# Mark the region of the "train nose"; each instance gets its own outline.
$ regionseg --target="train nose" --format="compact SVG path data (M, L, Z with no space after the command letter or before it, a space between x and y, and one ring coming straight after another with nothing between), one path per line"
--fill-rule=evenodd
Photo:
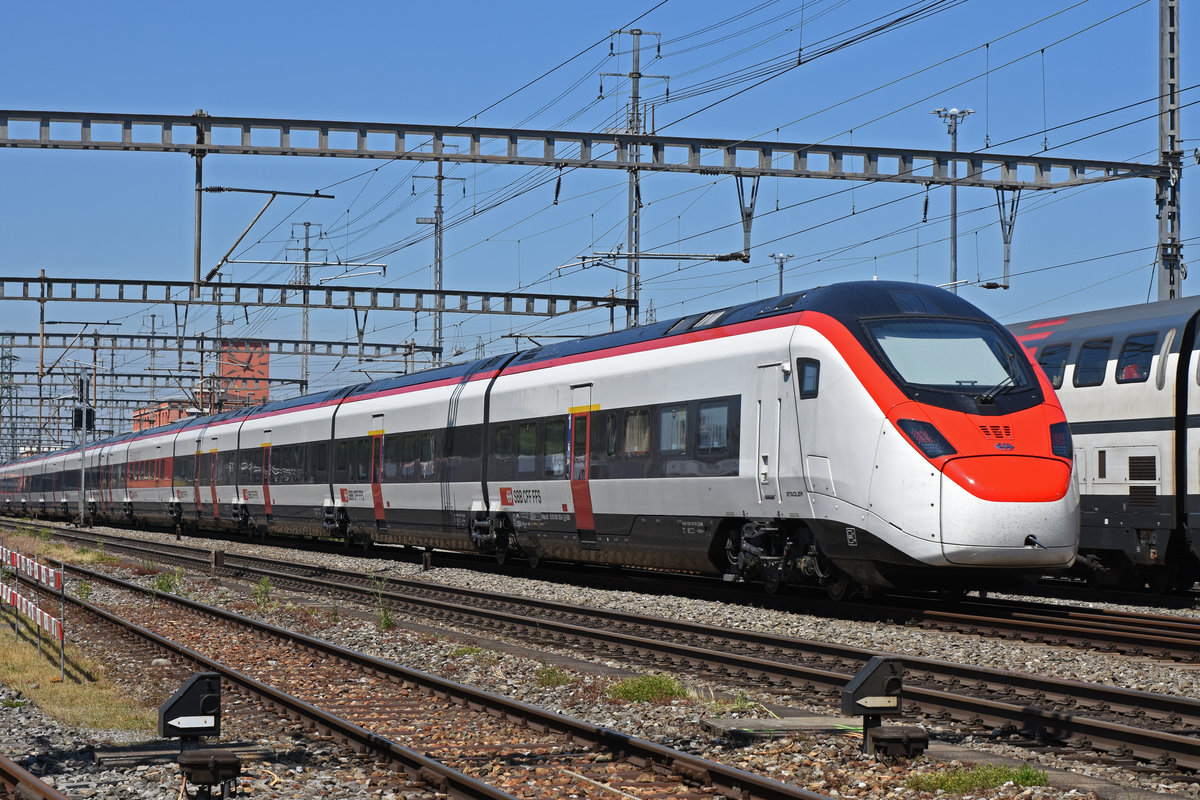
M1013 455L967 457L949 460L942 469L942 547L944 556L950 563L978 566L990 565L1064 567L1072 563L1078 543L1078 498L1071 481L1071 468L1066 462L1056 459Z

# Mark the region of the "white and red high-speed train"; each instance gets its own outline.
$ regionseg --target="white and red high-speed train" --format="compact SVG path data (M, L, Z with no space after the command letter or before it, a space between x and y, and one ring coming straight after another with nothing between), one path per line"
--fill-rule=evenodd
M802 578L820 581L837 597L853 587L976 588L1071 566L1076 555L1079 509L1067 425L1049 384L1008 331L960 297L939 289L894 281L834 285L620 331L194 419L91 443L86 448L85 503L101 519L339 537L523 557L694 571L762 581L769 589ZM79 507L81 455L77 448L9 463L0 468L0 503L12 512L70 514Z

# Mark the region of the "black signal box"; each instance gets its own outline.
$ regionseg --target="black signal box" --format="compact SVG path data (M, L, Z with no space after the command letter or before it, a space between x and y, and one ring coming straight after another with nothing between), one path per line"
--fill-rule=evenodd
M158 733L160 737L181 737L189 739L207 736L220 736L221 698L220 673L207 672L194 674L159 710Z
M901 659L879 656L874 656L842 690L842 713L872 717L887 716L901 715L903 666Z

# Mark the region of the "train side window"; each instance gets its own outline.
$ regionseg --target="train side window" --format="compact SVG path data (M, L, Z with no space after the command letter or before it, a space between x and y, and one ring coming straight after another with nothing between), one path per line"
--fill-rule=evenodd
M316 442L312 452L310 465L313 483L324 483L328 481L329 461L329 443L326 441Z
M413 480L416 474L417 454L417 434L407 434L403 436L401 444L401 480Z
M698 436L697 449L698 455L711 455L726 454L728 450L728 426L729 410L727 401L701 402L698 411Z
M1099 450L1097 453L1097 479L1107 479L1106 468L1106 456L1107 454L1105 450Z
M532 475L536 470L537 436L537 424L533 422L519 424L518 431L518 448L517 469L518 475Z
M507 459L512 457L512 427L506 423L495 427L493 434L493 456L497 459Z
M340 483L348 482L348 469L350 457L350 442L345 439L336 441L335 448L334 481Z
M400 434L388 434L384 440L384 451L383 455L384 467L383 481L388 482L398 482L400 472Z
M356 482L366 483L370 481L371 441L369 437L361 437L355 440L354 477Z
M431 432L427 432L420 435L420 470L419 475L421 479L433 479L436 475L436 468L435 455L436 457L434 434Z
M1065 369L1070 354L1071 344L1056 344L1044 347L1037 357L1037 361L1051 384L1056 389L1062 386Z
M615 457L618 451L618 416L614 413L609 413L605 415L605 455L610 458Z
M800 399L810 399L818 396L819 388L819 376L820 364L817 360L805 358L797 359L797 370L799 377Z
M1151 364L1158 338L1157 333L1146 333L1131 336L1126 339L1118 358L1116 376L1117 383L1138 383L1147 381L1149 377Z
M662 407L659 411L659 454L666 456L682 456L687 454L688 428L688 417L686 405Z
M566 475L566 424L563 419L549 420L545 423L544 463L544 472L545 476L560 477Z
M1096 386L1103 384L1109 355L1112 343L1111 339L1087 341L1081 347L1076 363L1073 378L1073 383L1075 387Z
M625 417L624 442L623 455L628 458L648 456L650 451L650 420L649 411L645 409L635 409L626 412Z

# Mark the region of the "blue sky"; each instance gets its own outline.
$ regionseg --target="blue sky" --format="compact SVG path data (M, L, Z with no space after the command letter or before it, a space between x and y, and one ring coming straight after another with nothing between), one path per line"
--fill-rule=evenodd
M412 3L92 3L20 4L6 11L3 106L11 109L213 115L580 129L610 128L623 114L629 83L599 74L630 70L630 38L610 33L633 25L662 36L644 36L642 72L670 76L671 102L662 102L662 81L643 80L658 129L677 135L949 149L947 130L929 111L942 105L976 110L960 127L959 149L1022 154L1048 153L1120 161L1156 162L1157 29L1157 0L967 0L863 42L847 41L866 22L927 5L900 0L693 1L499 4L469 1L449 6ZM643 301L660 319L776 294L776 252L788 253L786 288L873 277L941 283L948 279L948 190L915 186L766 178L760 184L750 264L643 261ZM191 280L194 163L185 155L0 150L0 274ZM446 212L445 287L597 294L624 290L625 274L607 268L557 268L625 243L626 176L610 169L566 173L556 206L553 174L526 167L448 166ZM387 277L352 281L404 287L432 286L432 229L414 221L433 212L432 165L340 159L215 156L205 159L205 184L335 194L334 201L278 200L236 251L242 259L296 259L295 225L312 221L330 258L387 262ZM1003 292L964 287L960 293L1005 322L1153 299L1154 182L1142 179L1023 196L1012 247L1012 289ZM646 174L642 180L642 247L649 252L724 253L742 248L734 181L711 176ZM548 319L446 316L446 345L451 350L496 352L514 347L512 336L584 334L608 329L607 312ZM964 188L959 190L959 278L998 278L1003 250L993 190ZM214 265L261 208L261 196L208 195L205 209L204 266ZM105 332L140 333L174 315L170 307L59 305L47 312L55 318L119 321ZM226 314L225 335L299 337L299 315L291 310ZM369 341L430 340L429 318L378 313L366 325ZM810 60L749 89L746 82L713 89L712 84L756 64L800 50ZM359 380L358 365L316 360L310 365L316 387ZM310 334L322 338L354 337L350 315L314 311ZM283 282L292 270L241 265L224 270L225 281ZM37 306L8 303L4 308L8 330L36 331ZM1195 251L1200 222L1184 181L1184 261ZM1194 175L1199 116L1189 107L1183 113L1187 175ZM1190 86L1200 48L1183 40L1182 86ZM216 332L211 308L191 317L192 331ZM297 360L276 359L273 374L295 374ZM146 368L146 355L127 355L127 371ZM1199 274L1182 284L1187 295L1197 293ZM517 196L482 213L496 196Z

